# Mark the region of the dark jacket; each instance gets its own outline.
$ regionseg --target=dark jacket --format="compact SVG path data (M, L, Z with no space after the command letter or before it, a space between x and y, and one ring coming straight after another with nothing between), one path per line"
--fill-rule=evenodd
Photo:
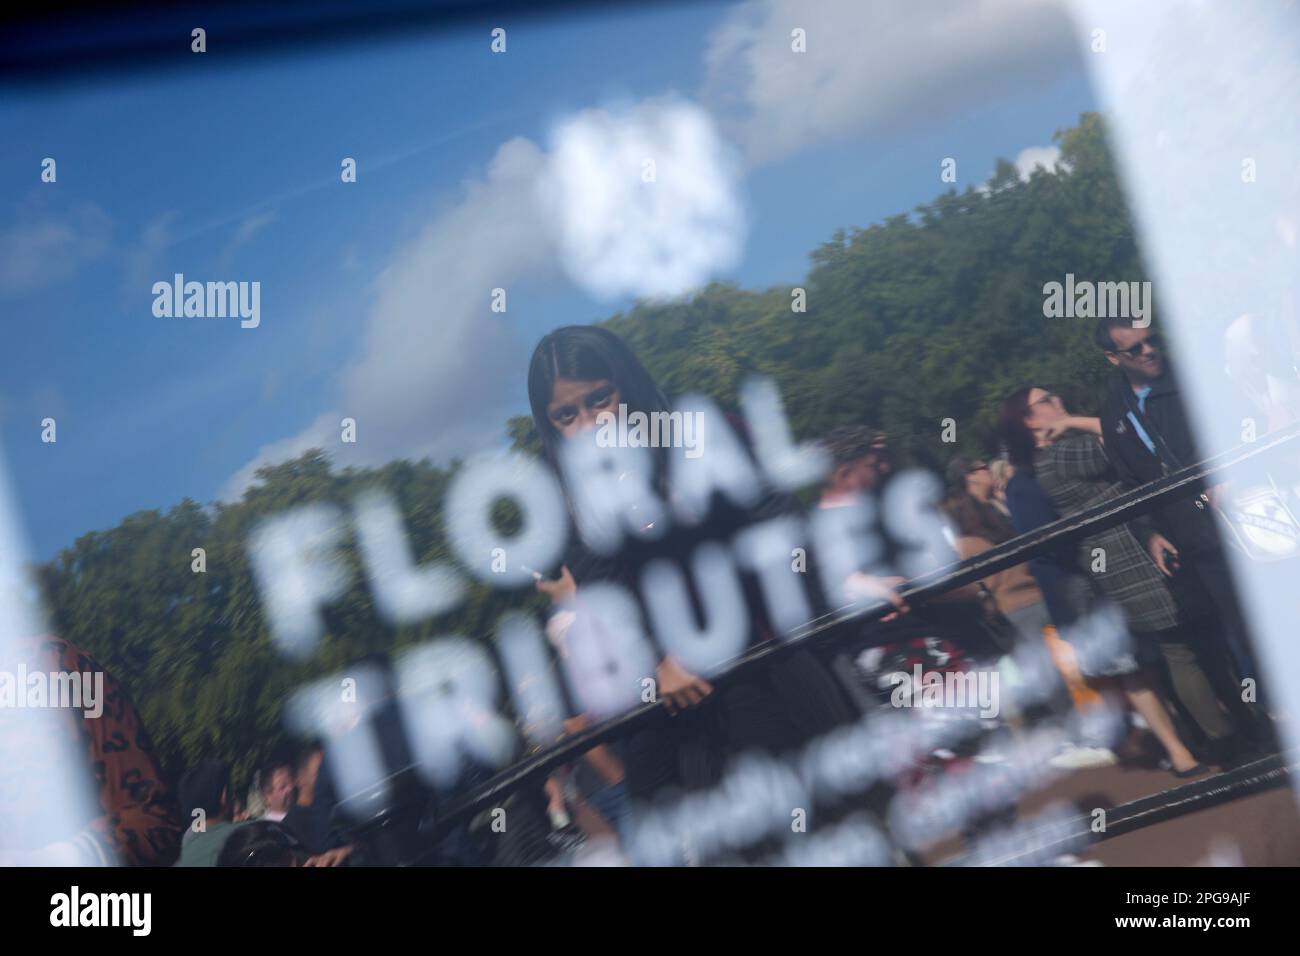
M1181 398L1177 379L1169 371L1153 384L1139 418L1156 447L1154 454L1142 440L1129 417L1130 410L1138 417L1138 402L1126 378L1118 370L1108 384L1102 400L1101 422L1106 452L1126 490L1157 480L1166 474L1200 462L1209 454L1223 452L1230 444L1216 440L1217 447L1201 450ZM1189 554L1216 551L1221 544L1213 513L1201 496L1205 487L1199 483L1193 492L1133 521L1130 526L1144 546L1152 533L1158 531L1166 537L1182 552Z
M1073 624L1086 609L1077 606L1071 599L1070 577L1078 574L1073 545L1060 546L1029 561L1029 569L1044 597L1044 602L1054 623L1060 629ZM1060 519L1055 506L1032 474L1018 469L1007 483L1006 499L1013 526L1019 536Z
M628 791L635 800L646 799L670 782L690 790L718 784L724 760L758 744L776 751L792 749L811 736L824 734L855 718L848 697L822 660L809 649L794 650L743 677L723 682L706 705L644 727L620 741ZM690 563L699 545L707 541L731 542L740 530L779 516L797 517L801 512L796 498L784 493L768 493L752 508L740 508L720 495L714 496L706 518L692 527L671 518L665 536L649 542L627 537L615 556L594 554L574 528L563 558L579 589L600 582L621 584L642 603L647 596L641 589L642 575L650 561L667 560L680 568L692 603L703 604ZM742 575L742 585L750 618L749 645L771 640L776 632L767 615L763 594L752 574ZM742 422L732 416L726 416L743 444L749 445Z

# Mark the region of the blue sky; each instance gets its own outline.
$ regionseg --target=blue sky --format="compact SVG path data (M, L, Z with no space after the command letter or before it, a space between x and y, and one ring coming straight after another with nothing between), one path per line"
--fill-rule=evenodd
M507 53L491 54L488 22L452 32L223 65L215 49L192 69L122 77L0 100L0 128L11 147L0 156L0 323L0 436L34 557L46 559L87 531L112 526L133 511L234 494L254 467L332 435L337 460L370 464L400 456L443 458L502 441L504 419L526 408L523 378L528 350L543 332L564 323L597 321L634 302L636 287L599 296L556 257L544 217L528 205L536 170L547 168L557 123L597 108L628 124L655 115L666 96L710 119L714 144L734 161L725 185L744 211L737 256L704 263L707 275L757 287L799 280L812 250L840 227L865 226L940 195L939 160L957 157L959 189L983 181L999 158L1051 144L1051 134L1096 105L1085 74L1058 23L1008 3L976 23L955 3L912 18L894 11L886 24L862 18L858 4L831 2L814 16L783 0L754 3L675 5L572 19L507 23ZM241 330L237 319L155 318L151 285L178 272L197 280L258 280L262 287L260 327ZM791 24L806 25L812 76L774 83L764 70L784 70ZM337 447L338 417L358 417L358 447ZM486 309L491 286L509 290L505 316ZM340 160L357 159L358 183L340 183ZM40 183L40 162L57 159L58 183ZM40 421L56 418L58 442L42 444ZM481 223L494 216L514 223L508 237ZM1016 30L1035 27L1043 41L1029 44Z

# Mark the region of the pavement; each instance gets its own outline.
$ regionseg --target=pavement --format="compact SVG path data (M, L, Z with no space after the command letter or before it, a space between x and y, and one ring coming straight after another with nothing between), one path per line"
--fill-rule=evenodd
M1079 859L1109 866L1142 866L1181 867L1212 865L1243 866L1300 866L1300 791L1300 773L1281 785L1198 810L1124 834L1104 839L1075 854ZM1099 807L1107 809L1209 777L1179 780L1166 770L1125 764L1068 772L1042 789L1022 795L1016 817L1026 819L1058 801L1070 802L1084 815ZM968 849L959 838L952 837L930 848L925 855L926 863L940 863L959 855Z

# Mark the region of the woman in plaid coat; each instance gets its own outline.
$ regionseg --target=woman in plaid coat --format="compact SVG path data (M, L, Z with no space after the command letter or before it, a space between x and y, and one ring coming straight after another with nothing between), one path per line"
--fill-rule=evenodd
M1126 526L1121 525L1086 537L1077 545L1079 575L1071 575L1070 591L1082 617L1092 600L1085 576L1089 572L1107 599L1121 611L1129 640L1114 653L1097 653L1093 647L1081 645L1076 647L1082 669L1096 683L1118 683L1133 709L1140 714L1166 751L1176 776L1189 777L1205 771L1179 736L1166 708L1153 689L1154 673L1147 662L1156 645L1149 635L1174 628L1179 624L1174 603L1159 574ZM1004 404L1004 436L1014 460L1031 463L1033 474L1062 516L1079 513L1123 493L1091 420L1068 415L1060 398L1037 386L1011 395ZM1064 629L1065 638L1091 631L1094 644L1106 627L1089 627L1085 618L1078 627Z

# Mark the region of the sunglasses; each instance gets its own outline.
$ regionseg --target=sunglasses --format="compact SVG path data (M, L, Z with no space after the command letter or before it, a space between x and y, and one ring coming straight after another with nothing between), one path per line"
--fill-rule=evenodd
M1114 354L1127 356L1131 358L1136 358L1141 355L1145 347L1149 345L1153 351L1157 350L1163 346L1163 340L1160 334L1156 333L1149 336L1141 342L1127 349L1113 349L1107 350Z

